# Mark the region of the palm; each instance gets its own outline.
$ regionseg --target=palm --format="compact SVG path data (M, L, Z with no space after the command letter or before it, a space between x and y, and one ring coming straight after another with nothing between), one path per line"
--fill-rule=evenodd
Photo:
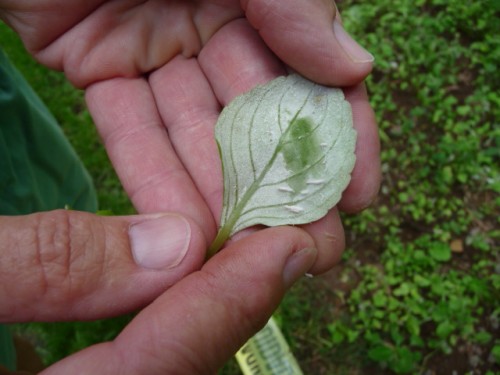
M61 10L59 2L47 0L36 5L46 11L27 21L20 17L7 19L22 36L27 46L42 63L57 69L62 69L75 85L85 88L88 105L124 187L140 212L171 210L183 213L195 219L204 231L208 243L213 237L221 208L222 194L221 168L212 128L222 107L237 95L284 72L286 67L268 48L265 42L288 64L313 79L339 85L356 83L367 73L367 69L331 78L326 70L342 64L342 60L331 55L332 45L315 46L311 41L329 37L333 7L324 6L323 1L295 0L296 6L307 6L307 11L301 14L290 5L285 9L270 9L280 2L242 1L246 14L237 0L189 1L106 1L81 2L80 9L71 2L64 3L68 10ZM355 116L359 129L374 138L360 136L360 141L357 170L362 172L358 178L354 172L353 181L344 199L344 207L350 210L356 209L357 202L369 199L377 187L377 164L373 165L373 155L378 153L374 122L365 96L354 88ZM336 239L341 247L344 238L337 213L333 213L308 228L325 255L319 269L332 262L331 241ZM318 26L317 34L297 33L298 25L313 23ZM369 182L361 183L369 169L376 170ZM19 2L19 8L30 9L32 1ZM303 60L308 53L321 56ZM42 33L29 33L39 26ZM258 28L262 39L248 21ZM277 19L265 20L276 13ZM26 28L28 22L34 27Z

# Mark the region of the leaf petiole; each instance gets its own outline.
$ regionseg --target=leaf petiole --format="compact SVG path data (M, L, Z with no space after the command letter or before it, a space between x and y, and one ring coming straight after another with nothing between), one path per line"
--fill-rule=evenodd
M233 228L226 225L219 230L216 237L208 249L206 256L206 260L208 260L217 253L228 239L230 236L232 229Z

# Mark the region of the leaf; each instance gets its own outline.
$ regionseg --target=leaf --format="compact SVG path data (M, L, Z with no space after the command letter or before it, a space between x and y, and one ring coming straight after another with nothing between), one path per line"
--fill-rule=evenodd
M368 357L374 361L377 362L387 363L393 356L393 354L394 350L391 348L387 346L383 345L378 345L368 351Z
M222 112L216 125L215 134L222 160L224 183L223 208L219 233L208 254L213 255L231 235L245 228L258 224L270 226L308 223L321 218L340 200L342 192L350 182L350 175L355 163L355 150L356 133L352 125L351 108L340 89L318 85L297 75L288 75L274 80L234 99Z
M445 244L441 243L435 243L430 247L429 252L430 256L437 261L441 262L445 262L450 260L451 258L451 251L450 247Z
M494 361L498 364L500 364L500 345L495 345L492 349L490 354Z
M436 333L439 338L444 339L448 337L455 329L454 325L448 321L441 321L443 322L439 323L436 329Z

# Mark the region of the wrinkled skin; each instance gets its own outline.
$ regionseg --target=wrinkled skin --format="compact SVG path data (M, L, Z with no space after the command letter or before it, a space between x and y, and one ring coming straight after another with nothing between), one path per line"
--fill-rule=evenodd
M105 146L124 187L140 214L171 211L184 216L193 229L189 258L178 267L155 277L134 275L133 279L141 282L142 293L127 295L128 303L88 317L111 315L145 305L178 280L202 266L205 249L215 236L222 200L222 172L213 133L214 126L221 109L234 97L291 69L319 83L344 87L346 96L353 108L354 123L358 133L357 162L350 183L338 207L346 212L356 212L368 206L378 191L380 177L378 136L374 118L362 81L371 70L371 61L355 59L339 42L339 34L333 33L333 20L338 17L334 3L328 0L290 0L286 2L277 0L149 1L123 0L106 1L98 0L0 0L0 17L19 33L26 47L41 64L63 71L74 85L85 90L87 103ZM209 351L200 355L200 363L185 363L183 369L173 373L204 373L199 364L209 362L208 368L214 369L264 322L281 298L284 288L274 277L283 267L285 257L307 245L318 250L304 269L314 274L324 272L337 262L344 247L344 235L337 207L323 219L298 229L282 229L287 235L275 230L260 231L240 241L234 241L229 248L250 248L260 243L264 249L286 249L268 264L262 278L268 282L268 299L249 301L226 297L239 287L243 296L249 287L262 287L243 265L249 260L236 250L213 258L201 271L193 273L167 291L160 299L172 302L179 298L177 315L163 314L159 333L180 330L174 321L194 307L178 296L186 295L184 288L197 288L197 277L207 278L204 270L231 269L229 276L207 271L217 290L200 291L207 297L217 292L222 298L221 310L197 326L197 334L209 336L211 327L223 319L231 303L242 313L243 329L234 325L225 327L236 338L226 345L222 357ZM80 222L79 230L92 231L98 221L107 225L82 246L93 253L116 252L118 258L130 251L123 229L131 219L97 218L74 212L64 219L71 227ZM56 300L71 311L63 314L58 310L43 319L61 319L86 318L84 313L74 311L92 299L92 290L129 278L136 270L120 270L118 277L114 267L101 267L102 277L85 290L86 302L77 302L81 295L67 292L67 301ZM15 241L16 228L31 226L44 229L38 222L43 215L25 219L2 218L1 253L12 251L8 241ZM29 285L26 294L10 292L9 296L25 307L38 308L28 299ZM189 349L195 338L179 331L181 346ZM5 304L0 316L9 321L9 312L17 309ZM147 331L147 323L141 322L126 331L139 334L138 326ZM1 280L22 287L23 271L16 280ZM123 348L138 337L128 333L129 342L114 354L123 356ZM108 294L120 299L119 289L107 288ZM158 307L148 307L143 314L153 316ZM145 373L137 358L136 373ZM152 362L159 363L159 356L151 352ZM260 250L255 252L256 259L265 259ZM223 345L214 338L213 348ZM112 250L108 244L116 239L117 243ZM39 248L33 248L33 255L44 251ZM97 353L100 349L90 349L87 353ZM75 285L81 279L69 278ZM192 372L181 372L190 365ZM98 300L107 301L102 292ZM200 303L199 310L210 308ZM178 357L186 359L186 353L180 353ZM159 340L160 334L149 339Z

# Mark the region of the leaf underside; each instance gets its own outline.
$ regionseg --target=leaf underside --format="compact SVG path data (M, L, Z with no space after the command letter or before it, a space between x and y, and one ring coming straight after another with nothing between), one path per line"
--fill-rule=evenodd
M340 200L342 192L348 184L355 161L356 132L353 128L351 108L340 89L318 85L298 75L293 74L286 77L281 77L236 98L223 110L216 125L215 134L223 166L224 188L223 210L216 247L220 247L229 236L245 228L258 224L271 226L308 223L321 218Z

